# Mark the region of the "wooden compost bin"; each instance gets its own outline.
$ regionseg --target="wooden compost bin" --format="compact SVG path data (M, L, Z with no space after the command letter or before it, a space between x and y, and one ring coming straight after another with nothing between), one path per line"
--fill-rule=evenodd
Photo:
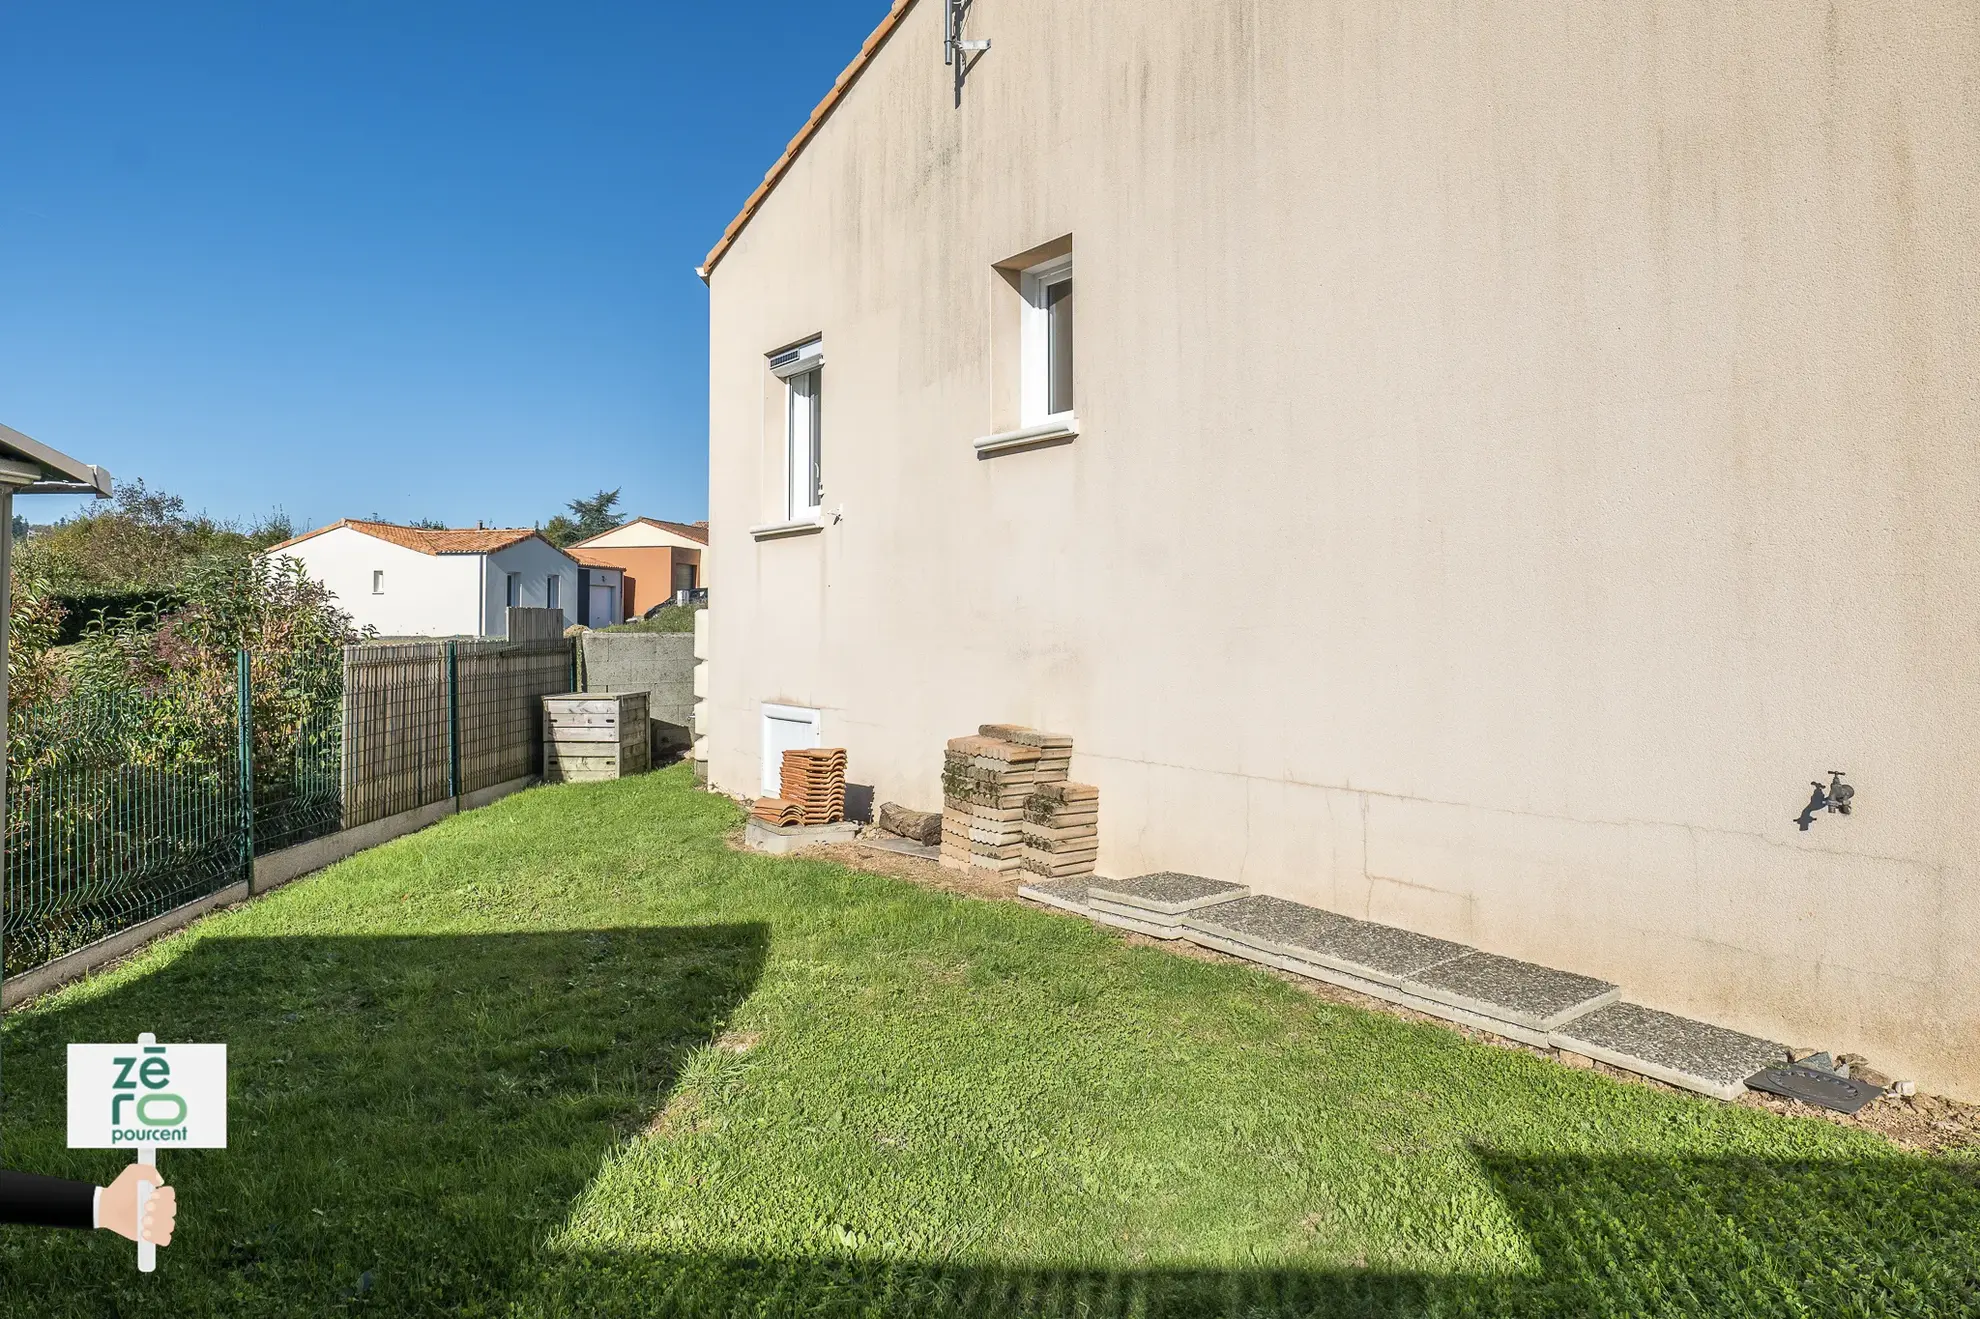
M543 697L544 724L544 778L547 783L608 780L650 769L648 693L641 691L617 693L572 693Z

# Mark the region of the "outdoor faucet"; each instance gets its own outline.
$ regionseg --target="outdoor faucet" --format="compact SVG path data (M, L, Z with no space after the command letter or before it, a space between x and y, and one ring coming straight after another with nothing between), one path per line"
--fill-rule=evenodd
M1856 789L1842 781L1843 771L1831 770L1831 783L1825 786L1818 781L1811 781L1812 792L1810 800L1796 820L1801 832L1808 831L1817 812L1825 811L1845 815L1851 814L1851 802Z

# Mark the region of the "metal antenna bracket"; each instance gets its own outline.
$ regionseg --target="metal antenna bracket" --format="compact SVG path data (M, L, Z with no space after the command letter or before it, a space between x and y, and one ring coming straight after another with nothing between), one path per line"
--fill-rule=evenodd
M973 0L946 0L944 63L953 69L955 106L960 109L965 81L976 64L992 47L989 39L965 39L963 35L964 24Z

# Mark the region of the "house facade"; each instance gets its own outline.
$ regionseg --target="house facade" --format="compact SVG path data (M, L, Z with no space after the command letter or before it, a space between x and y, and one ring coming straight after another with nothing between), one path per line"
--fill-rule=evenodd
M579 564L532 529L429 530L373 521L345 520L271 547L269 552L298 560L311 577L325 584L359 627L373 627L381 636L505 636L509 606L561 608L574 620L586 582Z
M624 617L636 618L652 607L666 603L680 589L708 589L708 528L705 523L687 524L642 517L570 547L572 555L585 565L618 568L624 575L623 599Z
M944 739L1001 720L1072 734L1074 778L1100 785L1100 873L1183 870L1621 983L1635 1001L1791 1042L1854 1050L1935 1090L1980 1099L1980 862L1968 841L1980 826L1980 518L1980 9L1962 0L1892 6L1682 2L1366 5L1347 0L976 0L967 35L992 40L958 90L943 60L944 4L899 3L710 256L711 547L725 573L709 622L703 755L715 787L758 792L768 720L804 713L880 799L936 807ZM1833 769L1857 788L1853 814L1796 818Z

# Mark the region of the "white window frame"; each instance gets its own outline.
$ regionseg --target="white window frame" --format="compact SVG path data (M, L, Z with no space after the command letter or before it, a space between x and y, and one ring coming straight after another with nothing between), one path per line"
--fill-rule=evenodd
M770 369L783 385L783 504L787 518L793 523L819 520L822 509L822 372L824 361L821 337L770 356ZM805 412L805 433L801 436L797 425L800 408ZM812 393L800 394L801 381L810 378Z
M1049 407L1050 371L1049 315L1045 305L1046 290L1073 277L1074 257L1070 254L1022 271L1020 290L1023 304L1021 330L1020 412L1022 425L1027 428L1048 425L1071 426L1076 416L1077 388L1077 323L1075 310L1074 405L1053 412Z
M559 591L561 579L561 575L556 573L546 574L545 608L556 608L560 606Z
M384 570L372 570L372 580L371 595L383 595Z
M762 763L760 795L773 798L778 797L781 791L781 758L772 756L772 721L810 726L810 748L822 746L822 729L821 712L816 708L798 707L765 702L761 706L761 727L760 758Z
M505 607L520 607L522 599L522 574L518 572L507 572L505 576Z

